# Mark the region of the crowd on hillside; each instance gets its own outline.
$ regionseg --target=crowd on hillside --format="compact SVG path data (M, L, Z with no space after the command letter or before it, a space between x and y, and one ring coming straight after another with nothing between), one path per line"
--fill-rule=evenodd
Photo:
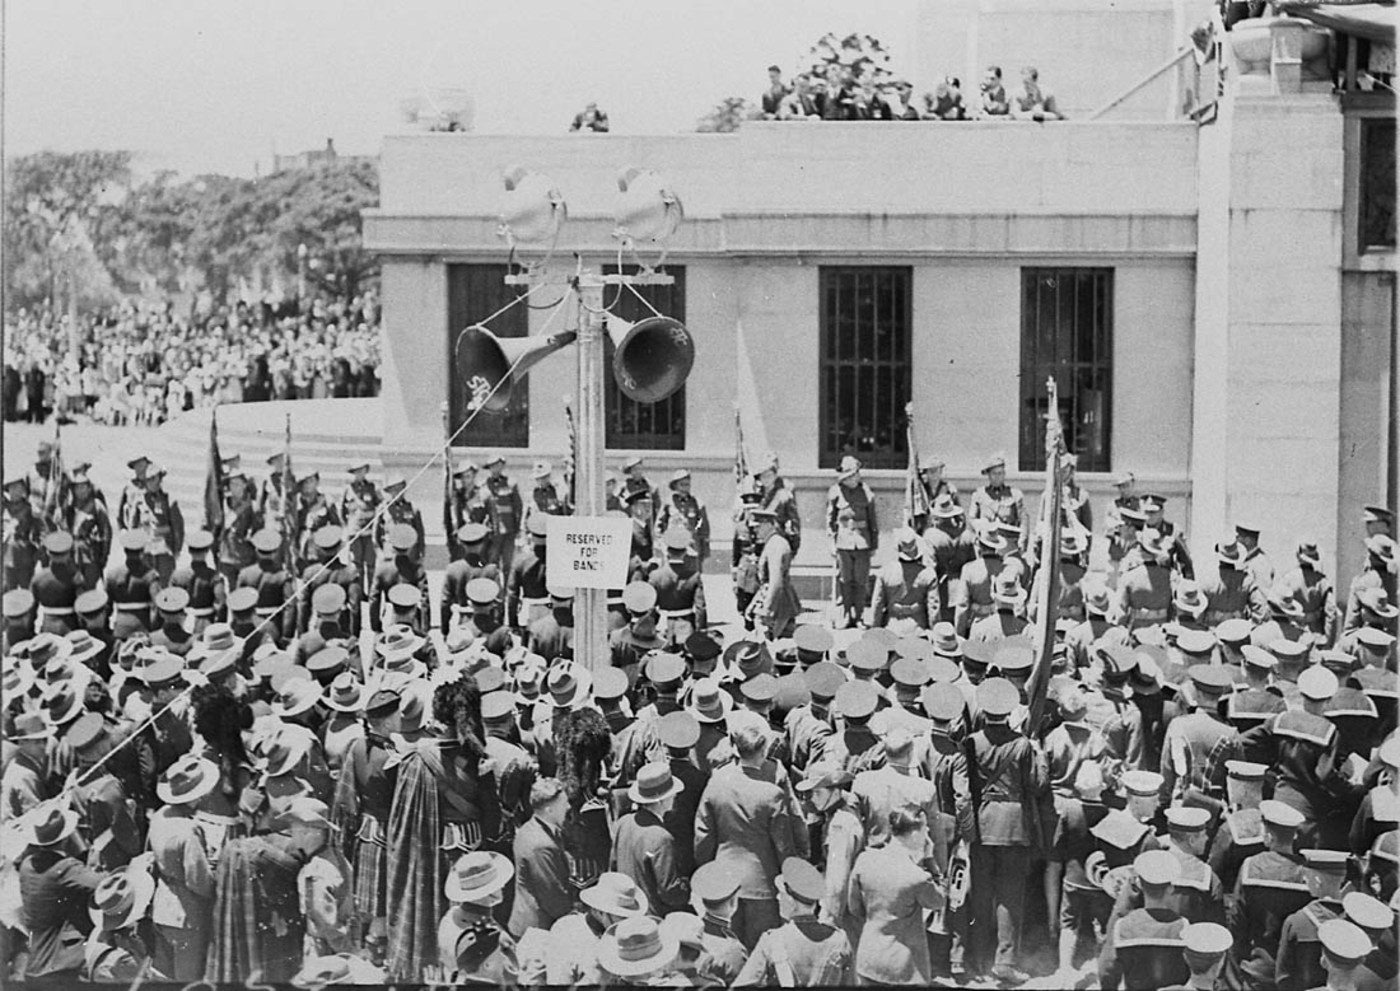
M205 313L179 313L170 301L160 305L131 303L82 316L78 347L73 349L66 318L47 308L19 311L5 317L4 421L43 422L51 413L114 425L162 423L184 410L221 403L370 396L378 394L380 308L376 295L368 293L348 299L315 298L302 307L295 301L216 306Z
M785 81L780 66L768 66L769 83L760 100L764 120L925 120L1016 119L1043 121L1062 119L1054 94L1041 85L1037 68L1027 66L1021 70L1019 88L1008 89L1003 80L1001 66L987 65L976 97L964 98L960 79L950 75L916 100L911 82L870 67L859 73L848 67L833 67L821 62Z

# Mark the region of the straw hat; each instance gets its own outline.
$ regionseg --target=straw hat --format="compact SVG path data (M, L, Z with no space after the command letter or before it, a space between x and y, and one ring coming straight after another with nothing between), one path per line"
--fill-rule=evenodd
M499 853L491 851L474 851L464 855L457 860L447 878L445 885L445 894L448 900L456 903L477 901L498 891L510 881L514 873L514 868L510 859Z
M609 928L600 939L597 950L598 963L607 971L619 977L636 977L653 973L667 967L675 960L679 950L679 941L672 932L662 930L656 920L648 917L627 918Z

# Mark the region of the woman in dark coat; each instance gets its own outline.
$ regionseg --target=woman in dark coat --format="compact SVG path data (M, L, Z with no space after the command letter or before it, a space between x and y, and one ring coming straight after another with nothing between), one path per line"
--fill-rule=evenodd
M569 799L570 810L563 829L564 848L569 861L571 882L577 890L589 887L608 866L611 850L611 840L606 803L608 792L603 773L611 748L611 735L604 717L591 707L557 714L553 722L553 735L558 761L557 775Z

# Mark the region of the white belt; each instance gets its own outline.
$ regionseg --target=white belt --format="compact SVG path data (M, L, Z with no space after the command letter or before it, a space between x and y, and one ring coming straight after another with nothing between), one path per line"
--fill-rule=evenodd
M255 614L264 617L276 614L282 607L280 606L271 606L263 607L255 607Z
M675 610L659 609L657 610L660 617L664 619L680 619L693 617L695 612L694 607L690 608Z
M551 603L551 598L546 596L538 598L523 597L519 600L522 607L531 607L541 605L545 605Z
M40 609L42 616L52 616L56 617L71 616L75 614L75 609L72 607L52 607L41 604Z
M1129 610L1130 616L1134 619L1150 621L1159 621L1166 620L1168 616L1168 609L1154 609L1134 608Z
M192 607L187 610L190 615L196 617L208 617L213 615L216 610L212 607Z
M150 606L149 602L118 602L114 604L114 608L119 611L129 612L142 611L149 611Z

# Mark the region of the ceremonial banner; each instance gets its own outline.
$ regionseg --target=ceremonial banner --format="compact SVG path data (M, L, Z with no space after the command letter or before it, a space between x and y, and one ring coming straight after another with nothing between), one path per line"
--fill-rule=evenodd
M217 432L217 405L211 411L211 416L208 458L204 491L204 529L215 535L216 540L221 534L224 523L223 505L224 477Z

